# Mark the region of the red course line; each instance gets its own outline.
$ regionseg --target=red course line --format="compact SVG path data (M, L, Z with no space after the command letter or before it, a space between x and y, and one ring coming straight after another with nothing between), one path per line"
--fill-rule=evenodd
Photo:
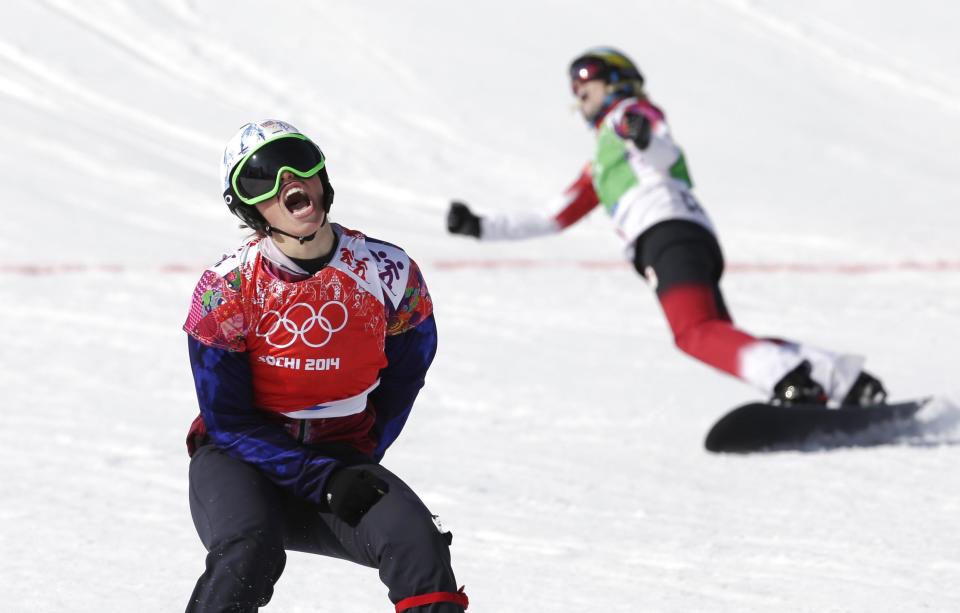
M960 260L954 261L945 260L923 261L906 260L901 262L849 263L746 262L727 263L726 270L735 273L771 273L844 274L853 275L905 271L932 272L960 272ZM627 262L618 260L584 260L551 262L543 260L531 260L438 260L433 262L434 268L441 270L478 269L552 268L573 267L595 269L625 268L631 265Z
M727 270L733 273L751 273L768 274L777 273L857 275L896 272L960 272L960 260L934 260L928 261L905 260L897 262L810 263L788 262L738 262L728 263ZM98 273L119 274L145 270L152 273L169 274L198 274L205 270L203 266L178 263L165 263L149 267L99 263L101 264L0 264L0 274L27 276L45 276L71 274ZM570 260L552 261L532 259L507 259L503 260L435 260L431 262L432 268L443 271L473 270L501 270L565 268L602 269L616 269L628 267L629 263L618 260Z

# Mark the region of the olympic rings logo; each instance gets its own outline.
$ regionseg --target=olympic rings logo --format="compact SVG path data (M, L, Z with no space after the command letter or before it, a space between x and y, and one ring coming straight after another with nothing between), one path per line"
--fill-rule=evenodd
M292 305L282 314L278 311L272 309L264 313L255 330L257 336L265 339L268 344L279 349L290 347L299 339L309 347L316 348L324 346L331 340L334 333L344 329L348 319L347 307L340 301L329 301L317 310L309 303L299 302ZM298 313L305 312L306 316L293 317L294 312ZM290 338L284 342L284 331L290 334ZM298 319L303 320L297 324Z

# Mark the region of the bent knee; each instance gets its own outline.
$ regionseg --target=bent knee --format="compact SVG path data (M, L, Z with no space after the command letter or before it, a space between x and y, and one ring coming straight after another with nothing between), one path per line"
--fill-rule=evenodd
M208 559L213 565L228 565L238 576L257 575L278 576L286 561L286 553L281 541L268 540L254 536L239 536L221 542L210 549Z
M416 516L408 515L405 521L393 522L386 526L379 554L380 560L389 559L404 560L416 564L446 567L450 562L449 546L451 537L450 533L441 533L431 516L417 514Z
M674 343L682 352L689 353L695 352L697 347L701 344L704 336L702 326L696 325L674 331Z

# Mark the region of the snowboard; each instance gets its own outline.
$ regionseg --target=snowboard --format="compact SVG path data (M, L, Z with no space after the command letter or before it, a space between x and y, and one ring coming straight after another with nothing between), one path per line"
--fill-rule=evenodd
M815 443L820 439L827 440L838 435L854 435L865 432L876 426L910 420L930 399L923 399L859 408L830 408L820 405L793 405L786 407L762 402L750 403L731 410L713 425L705 440L706 450L713 452L732 452L745 453L769 450L801 449Z

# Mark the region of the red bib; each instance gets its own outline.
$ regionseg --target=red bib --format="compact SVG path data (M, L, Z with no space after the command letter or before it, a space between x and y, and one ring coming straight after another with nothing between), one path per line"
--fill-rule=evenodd
M384 353L386 322L382 292L376 292L380 284L368 284L351 272L342 270L333 263L306 280L292 282L279 279L262 265L263 255L258 253L253 263L251 276L242 286L245 319L248 323L246 346L253 375L255 403L260 408L298 418L340 417L362 411L366 405L366 395L378 384L378 373L387 363Z

